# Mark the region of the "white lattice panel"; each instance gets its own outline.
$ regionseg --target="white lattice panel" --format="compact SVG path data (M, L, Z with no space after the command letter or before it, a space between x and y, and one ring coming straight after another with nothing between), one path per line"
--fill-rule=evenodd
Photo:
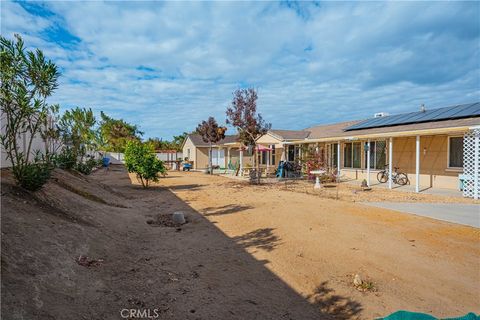
M479 129L475 129L468 132L464 135L464 150L463 154L464 164L464 178L463 195L466 197L470 197L478 200L480 193L480 158L480 127Z

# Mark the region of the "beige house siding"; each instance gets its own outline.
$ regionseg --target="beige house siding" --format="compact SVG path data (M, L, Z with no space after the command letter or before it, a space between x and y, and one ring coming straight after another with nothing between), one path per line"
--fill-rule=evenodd
M209 148L207 147L197 147L196 150L196 164L194 167L195 169L200 170L208 168L208 154Z
M267 134L263 136L257 140L257 143L270 148L273 144L275 147L275 152L269 152L270 164L272 166L278 166L279 161L280 162L284 147L283 143L284 142L273 135L272 135L268 133ZM275 163L273 163L273 158L275 159ZM260 156L259 154L259 159L261 159Z
M188 160L192 162L193 162L193 168L196 169L196 147L193 143L190 138L187 138L183 146L182 153L183 151L183 157L185 158L189 158Z
M420 185L426 187L434 187L458 189L458 174L462 172L462 169L448 169L448 135L438 135L436 136L429 136L421 137L420 144ZM393 164L408 174L411 184L415 184L415 137L402 138L394 139L393 144ZM395 153L395 148L399 149Z
M256 143L266 146L270 145L275 144L275 147L281 148L283 147L282 142L283 141L269 134L265 134L267 135L264 135L256 141L258 142Z
M420 137L420 187L425 188L431 187L453 189L458 190L459 183L458 179L458 175L462 173L462 168L449 168L448 163L449 137L463 135L461 134L424 136ZM415 155L416 137L403 137L393 138L393 151L392 155L393 163L393 167L399 167L399 171L407 173L412 186L416 184L415 169ZM342 176L351 179L355 179L362 180L367 178L366 162L365 155L365 140L361 140L361 169L344 168L344 154L345 142L341 142L341 162ZM371 173L370 179L373 183L377 183L377 174L379 170L370 169ZM387 142L387 150L386 161L388 164L388 139Z

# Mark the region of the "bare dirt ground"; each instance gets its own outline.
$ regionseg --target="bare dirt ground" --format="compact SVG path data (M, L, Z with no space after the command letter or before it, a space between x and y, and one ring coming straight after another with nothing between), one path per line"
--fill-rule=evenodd
M383 201L396 202L411 202L434 203L464 203L468 204L473 203L480 204L480 200L475 200L458 196L452 196L423 193L408 192L401 190L391 190L374 186L369 190L363 191L359 185L344 182L340 183L327 183L323 184L321 189L313 189L314 180L289 180L281 181L269 178L263 186L277 189L309 194L323 198L353 202L379 202Z
M1 319L121 319L122 309L151 310L150 316L159 315L158 319L305 319L330 318L328 314L321 313L264 266L265 262L256 259L246 252L242 245L227 237L210 222L174 194L171 190L192 190L193 186L178 184L170 189L163 187L153 187L147 190L132 184L123 167L114 166L106 173L100 170L89 177L56 171L53 179L39 192L30 193L13 186L10 174L2 170L2 203ZM188 223L180 227L170 226L169 219L171 213L182 209L188 216ZM175 177L161 179L163 183Z
M368 207L350 201L336 200L270 186L250 186L241 182L199 173L171 173L156 186L144 191L120 166L113 166L109 172L99 171L88 177L56 170L54 177L41 191L30 193L15 187L8 172L2 170L2 246L1 277L2 319L121 319L121 309L156 309L161 319L369 319L403 309L426 312L439 316L454 316L470 311L479 312L480 262L479 230L401 213ZM180 227L172 224L168 217L177 209L186 212L188 223ZM373 286L366 292L358 291L351 282L357 272Z
M266 267L310 302L324 312L368 319L388 314L399 309L404 309L425 312L440 317L460 315L469 311L480 312L480 230L430 219L362 205L355 201L366 201L358 189L352 186L341 186L338 200L333 200L331 194L312 192L306 195L303 183L251 186L245 183L221 177L210 177L201 173L181 174L171 173L170 178L163 182L192 207L204 215L230 238L244 246L247 251L258 260L267 261ZM444 198L432 195L414 195L385 190L363 192L368 200L387 200L416 197L423 202L439 202L466 201L458 198ZM374 292L359 292L352 284L353 275L357 273L374 284ZM325 297L337 296L332 304L324 303ZM190 185L192 188L174 188L178 185ZM341 310L334 309L339 305L348 305Z

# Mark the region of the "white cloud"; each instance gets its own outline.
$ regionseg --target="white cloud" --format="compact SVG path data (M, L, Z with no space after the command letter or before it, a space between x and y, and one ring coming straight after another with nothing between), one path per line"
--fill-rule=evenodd
M60 88L52 99L67 107L75 105L92 107L139 124L148 136L169 136L194 129L197 123L211 115L223 122L232 91L241 86L256 86L259 90L259 109L266 119L272 122L274 127L299 129L313 124L367 117L377 111L399 112L411 110L423 102L432 107L479 100L479 31L480 3L364 3L326 2L316 6L310 3L299 3L290 7L274 2L81 2L55 2L40 4L41 10L25 9L18 3L2 2L2 34L9 36L14 32L20 32L30 46L39 47L61 67L63 74ZM80 41L68 42L72 37Z

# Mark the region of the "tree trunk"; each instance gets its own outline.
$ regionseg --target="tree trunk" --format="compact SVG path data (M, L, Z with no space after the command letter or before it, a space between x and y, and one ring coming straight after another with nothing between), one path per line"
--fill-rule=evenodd
M256 142L254 145L255 155L255 159L256 177L256 183L259 184L260 182L260 173L259 158L259 154Z

